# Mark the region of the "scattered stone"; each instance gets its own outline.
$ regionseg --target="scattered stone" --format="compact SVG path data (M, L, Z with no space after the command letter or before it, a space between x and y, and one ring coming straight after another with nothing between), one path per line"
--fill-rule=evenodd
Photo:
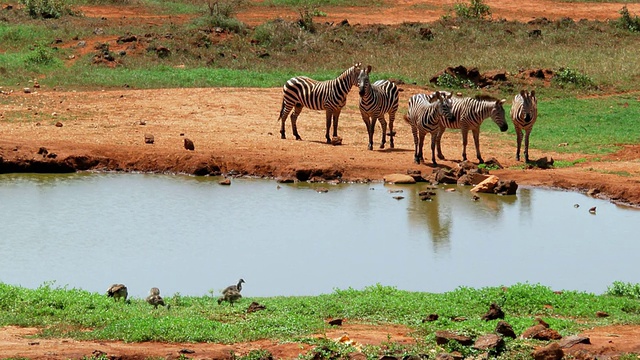
M450 341L455 341L464 346L469 346L473 344L473 340L469 337L464 335L460 335L450 331L436 331L435 335L437 344L442 345L446 344Z
M505 321L502 320L498 322L498 323L495 330L496 332L497 333L505 337L509 337L515 339L516 335L511 325Z
M327 193L329 190L327 188L321 187L319 188L318 189L317 187L316 192L321 193Z
M218 183L221 185L231 185L231 180L229 178L225 178L225 179L219 181Z
M433 40L434 36L434 35L431 29L429 28L424 28L424 27L419 29L419 33L422 39L427 40Z
M556 146L561 147L565 147L569 145L567 142L562 142L564 143L560 143Z
M596 214L596 207L594 207L596 206L592 207L589 209L589 213L594 214Z
M564 357L564 353L561 347L555 342L554 342L544 347L539 348L534 351L532 355L535 360L559 360Z
M27 87L26 86L23 90L23 92L27 94L31 93L31 89Z
M338 145L342 145L342 138L338 136L333 136L331 140L331 145L338 146Z
M153 144L154 142L154 136L151 134L145 134L144 136L144 140L146 144Z
M401 200L405 198L402 196L394 196L393 198L397 200Z
M504 319L505 314L504 313L500 306L495 303L492 303L487 313L481 317L483 320L488 321L498 319Z
M55 153L50 152L50 153L46 155L47 158L54 159L57 157L57 154Z
M178 353L183 354L194 354L195 352L194 350L188 349L184 348L186 349L182 349L178 351Z
M580 206L580 205L576 203L575 205L574 203L574 208L579 208Z
M559 341L558 344L561 348L566 349L578 344L591 344L590 342L590 338L576 335L572 335L572 336L567 337Z
M155 51L158 57L161 58L166 58L170 56L171 54L171 52L167 47L163 46L157 46L155 49Z
M384 176L384 181L388 183L399 184L415 184L416 182L414 178L412 176L403 174L391 174Z
M193 141L187 138L184 138L184 147L186 150L193 151L195 148Z
M451 318L452 321L457 322L462 322L467 320L467 318L466 317L458 316L459 317L455 317Z
M425 322L432 322L438 320L439 316L438 314L430 314L422 320L423 324Z
M416 182L422 182L426 181L419 170L407 170L407 175L412 176Z
M453 173L453 169L446 169L442 168L435 171L435 181L436 183L447 184L455 184L457 183L457 179Z
M513 180L509 180L507 181L499 181L495 188L494 189L494 193L500 195L515 195L517 191L518 187L518 184Z
M546 156L541 158L540 158L535 161L534 164L537 168L544 169L548 169L553 167L554 162L553 158L547 158Z
M41 155L46 156L48 154L48 150L44 147L40 147L38 151L38 154Z
M553 340L558 340L563 337L556 331L552 329L546 327L543 325L539 324L531 327L525 330L520 337L524 339L534 339L546 341Z
M596 188L592 188L588 190L587 193L588 196L594 197L600 193L600 190Z
M399 189L392 189L388 190L388 193L403 193L403 190Z
M38 345L41 343L37 341L30 341L32 342L28 342L28 345L32 346L34 345Z
M87 44L86 41L79 41L76 45L77 48L81 48L86 47Z
M267 309L266 308L266 306L258 303L254 301L254 302L251 303L247 309L247 313L252 313L258 311Z
M503 169L503 167L500 163L496 158L493 157L484 162L487 168L498 169Z
M140 120L138 124L142 126L146 125L146 121L144 120Z
M64 125L62 123L58 121L59 122L56 122L55 126L57 127L61 127Z
M542 37L542 31L539 29L535 29L530 31L529 30L528 35L530 37Z
M294 183L295 181L295 179L291 177L278 177L276 180L277 183Z
M328 322L329 325L336 326L342 326L343 320L344 319L339 318L337 319L333 319L329 321Z
M597 311L596 313L596 317L600 318L604 318L609 316L610 315L606 312L602 311Z
M475 195L473 195L472 198L473 201L478 201L480 199L479 196Z
M473 346L473 348L480 350L485 350L498 349L504 345L504 341L502 337L496 334L486 334L479 337L476 340Z
M490 175L487 179L483 181L470 190L472 192L489 193L493 193L494 188L496 187L499 181L498 177L494 175Z

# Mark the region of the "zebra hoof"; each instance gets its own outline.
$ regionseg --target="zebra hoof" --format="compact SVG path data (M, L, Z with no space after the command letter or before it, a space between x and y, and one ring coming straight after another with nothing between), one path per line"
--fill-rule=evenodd
M372 144L369 144L368 146L368 150L372 150L373 148Z

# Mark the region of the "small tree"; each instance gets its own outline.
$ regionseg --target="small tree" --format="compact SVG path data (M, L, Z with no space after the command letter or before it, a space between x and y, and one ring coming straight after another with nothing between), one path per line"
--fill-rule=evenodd
M625 6L618 12L622 15L616 22L615 20L615 25L620 28L633 32L640 32L640 19L637 15L631 16L627 7Z
M454 4L454 11L457 17L461 18L470 19L483 19L491 16L491 11L489 6L485 4L483 0L470 0L470 4L458 3Z

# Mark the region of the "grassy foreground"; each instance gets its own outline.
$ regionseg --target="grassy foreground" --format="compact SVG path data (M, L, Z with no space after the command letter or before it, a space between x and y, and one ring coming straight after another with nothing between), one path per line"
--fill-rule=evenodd
M131 342L151 341L232 343L263 339L309 343L323 349L331 349L338 357L356 351L354 347L333 342L329 339L319 340L312 335L323 334L328 327L327 318L345 318L352 322L379 324L402 324L412 329L417 344L407 347L394 344L366 347L362 350L370 359L385 355L398 356L457 350L466 356L475 354L478 350L453 344L441 346L435 344L434 332L438 330L450 330L473 337L494 332L498 320L486 321L481 319L493 302L501 305L506 315L504 320L511 324L518 335L532 325L536 316L543 319L564 336L575 334L589 327L613 324L640 324L640 286L615 282L603 296L573 291L556 292L542 285L517 284L508 288L494 287L475 289L462 287L450 292L440 294L402 291L395 288L376 285L360 290L351 289L337 290L330 294L304 297L245 298L232 307L226 304L219 306L212 296L192 297L176 295L165 299L171 305L170 309L160 308L155 310L141 299L132 299L130 304L116 302L102 294L88 292L83 290L54 287L47 283L34 290L0 283L0 326L10 325L42 327L42 337L72 337L77 339L120 340ZM526 358L533 348L543 343L538 341L506 338L505 347L491 352L493 356L506 359ZM248 314L244 311L252 301L265 305L267 309ZM437 314L439 319L432 322L422 321L430 314ZM595 316L599 310L611 315L605 318ZM458 316L468 319L461 322L452 321Z

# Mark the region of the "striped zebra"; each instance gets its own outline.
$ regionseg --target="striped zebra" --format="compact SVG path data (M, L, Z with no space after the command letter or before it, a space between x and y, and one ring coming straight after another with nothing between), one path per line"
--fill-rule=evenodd
M456 97L452 98L451 116L446 118L440 123L440 127L437 138L436 144L439 159L445 159L441 149L441 138L446 128L461 129L463 148L462 157L463 161L467 161L466 151L469 130L473 131L472 132L475 145L477 158L480 163L485 163L481 156L479 142L479 134L480 126L485 119L489 117L497 124L502 132L508 130L508 125L505 119L505 112L503 106L505 99L499 100L489 96L483 95L479 95L474 97Z
M303 108L307 107L314 110L326 110L326 139L327 143L331 143L329 132L333 120L333 136L338 137L338 123L340 112L346 103L347 95L352 87L357 83L361 63L356 63L335 79L324 81L318 81L304 76L300 76L292 78L286 82L283 88L283 97L279 120L281 120L281 138L285 140L285 122L290 112L293 110L291 114L291 121L293 133L297 140L302 140L297 130L296 121Z
M411 126L414 142L414 160L418 165L424 160L423 155L423 149L424 139L427 133L431 133L431 140L432 162L434 166L437 166L435 155L435 150L436 138L439 130L440 124L449 113L451 105L451 93L437 91L431 95L419 94L414 95L409 99L408 106L408 112L404 118Z
M359 107L362 117L367 129L369 138L368 149L372 151L373 145L373 138L376 121L380 122L382 130L382 135L380 147L382 150L385 146L386 138L387 123L384 116L389 113L389 127L390 147L394 149L394 142L393 138L395 134L393 130L393 126L395 119L395 115L398 109L399 99L399 91L397 87L393 82L386 80L379 80L372 84L370 82L369 75L372 68L369 64L366 69L361 70L358 79L359 92L360 98Z
M523 136L522 131L524 128L525 133L524 137L525 141L524 154L525 162L529 162L528 150L529 146L529 137L537 118L537 100L534 89L530 93L525 90L521 90L521 92L515 96L510 112L517 136L517 143L516 160L520 161L520 153Z

